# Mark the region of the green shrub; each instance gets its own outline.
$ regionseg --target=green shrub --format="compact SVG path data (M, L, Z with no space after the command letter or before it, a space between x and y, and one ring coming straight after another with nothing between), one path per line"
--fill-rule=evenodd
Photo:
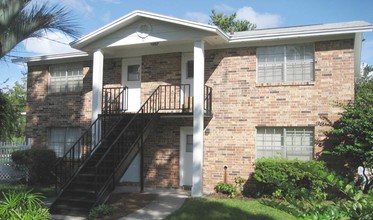
M243 177L239 176L238 176L234 178L236 185L236 187L240 188L239 189L239 193L241 193L242 195L243 191L243 185L246 181Z
M327 189L328 185L325 180L326 177L332 173L328 170L323 162L314 160L308 161L290 160L284 159L264 158L257 161L254 176L255 181L257 186L256 189L259 196L267 196L271 197L282 198L286 195L295 198L301 198L315 195L316 197L325 198L327 194Z
M31 193L30 191L20 192L10 191L6 193L3 192L3 198L0 202L0 219L25 220L45 220L50 219L50 215L48 209L44 207L43 202L41 201L44 197L37 193Z
M102 204L93 208L90 212L88 218L91 220L99 218L103 218L103 217L112 215L113 211L113 207L107 204Z
M29 149L27 150L16 151L12 153L12 159L15 164L20 165L24 165L28 167L29 173L30 182L36 184L48 185L53 184L55 180L53 174L54 170L54 166L56 162L56 156L54 150L44 149Z
M304 197L300 199L296 199L286 196L285 195L286 202L273 200L263 200L262 203L277 209L285 211L293 215L299 219L332 219L354 219L365 220L371 219L373 212L373 199L371 195L362 194L364 193L352 183L348 183L346 180L341 180L337 177L333 175L329 175L326 179L326 183L331 186L336 188L345 195L345 199L336 198L332 201L325 202L311 195L308 197Z
M221 182L220 182L213 188L217 191L216 192L225 194L231 197L235 197L236 193L237 195L237 190L236 186L235 186L232 184Z

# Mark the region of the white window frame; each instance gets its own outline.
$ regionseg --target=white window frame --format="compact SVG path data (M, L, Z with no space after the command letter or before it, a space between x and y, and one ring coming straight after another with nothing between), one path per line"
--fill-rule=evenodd
M314 158L314 127L257 127L256 132L256 158L258 159L263 157L282 158L289 159L310 160Z
M296 44L276 46L258 47L256 53L257 66L256 71L256 79L257 83L275 83L298 82L314 82L314 71L315 49L313 43L308 43L306 44ZM292 47L296 48L297 47L304 50L299 53L295 55L299 55L297 60L293 61L288 60L289 54L288 50L292 48ZM277 71L281 71L281 79L274 79L275 74L269 70L267 70L270 74L265 73L266 70L261 70L266 68L274 70L277 66ZM291 64L296 65L300 65L301 73L290 74L291 67L289 67ZM290 75L300 76L300 79L290 79ZM270 76L271 80L266 79L266 75ZM278 55L276 57L275 51L277 51Z
M48 148L55 151L57 157L62 157L72 146L79 138L81 135L81 129L77 127L53 127L48 129ZM55 130L60 130L61 135L60 137L61 141L52 140L52 135L53 131L59 133ZM67 135L72 133L70 132L75 133L72 137L68 137ZM80 157L79 153L77 151L75 157L76 158ZM71 138L72 138L70 141L67 140Z
M81 64L65 64L63 65L56 65L50 66L49 70L49 74L48 93L50 94L59 93L78 92L82 91L83 85L83 65ZM60 76L54 76L54 75L59 73L56 72L59 71Z

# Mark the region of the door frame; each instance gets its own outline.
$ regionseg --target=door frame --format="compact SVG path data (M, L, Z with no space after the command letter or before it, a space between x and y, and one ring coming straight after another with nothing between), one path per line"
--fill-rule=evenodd
M180 186L187 185L193 185L191 184L185 184L184 177L185 179L184 165L185 161L186 141L186 136L189 135L193 135L193 127L180 127L180 144L179 151L180 149L179 167L180 167L179 172L179 180L180 178L179 184ZM191 167L191 178L193 178L193 153L190 154L192 154Z
M140 57L135 57L131 58L123 58L122 61L121 86L127 86L128 88L128 112L137 112L141 106L141 91L142 71L142 58ZM131 65L138 65L136 64L140 65L139 70L139 80L137 81L128 81L128 66ZM136 102L133 100L134 96L134 91L138 99ZM136 103L135 105L132 103Z

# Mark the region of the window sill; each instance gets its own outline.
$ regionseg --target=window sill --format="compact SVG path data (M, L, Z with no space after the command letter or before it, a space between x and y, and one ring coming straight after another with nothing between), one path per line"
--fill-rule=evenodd
M287 86L314 86L315 84L315 82L313 81L310 81L306 82L281 82L265 83L256 83L256 86L259 87L270 87Z
M73 91L69 92L60 92L52 93L48 93L48 96L54 97L52 96L74 96L78 95L80 96L82 91Z

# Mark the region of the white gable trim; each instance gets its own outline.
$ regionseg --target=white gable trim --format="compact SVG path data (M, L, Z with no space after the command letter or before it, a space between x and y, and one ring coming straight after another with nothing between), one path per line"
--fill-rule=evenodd
M228 42L229 36L226 34L216 26L209 25L195 22L176 18L162 15L143 11L135 11L122 17L95 31L77 40L70 43L70 46L77 49L82 49L86 45L95 41L102 37L107 35L124 27L142 18L147 18L166 22L184 26L197 29L203 31L212 32L210 33L215 33L222 38Z

